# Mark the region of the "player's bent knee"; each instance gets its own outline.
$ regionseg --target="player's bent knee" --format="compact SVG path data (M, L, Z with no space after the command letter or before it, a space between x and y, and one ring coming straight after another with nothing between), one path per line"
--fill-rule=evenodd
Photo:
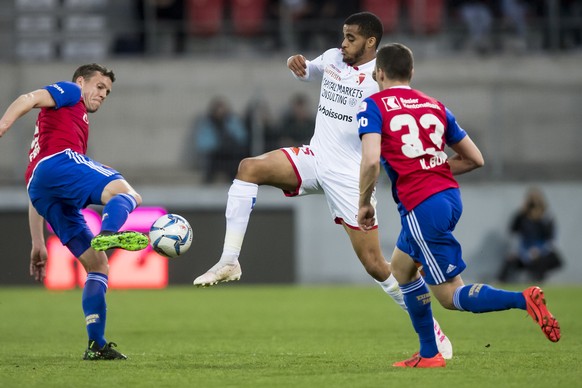
M98 272L103 274L108 275L109 267L107 257L105 253L96 251L91 248L84 253L80 258L79 256L79 260L85 269L87 273L92 272Z
M259 184L263 183L263 180L266 174L268 174L271 167L268 161L261 159L257 157L250 157L242 160L239 164L237 178L246 182L250 182Z
M142 203L142 198L140 194L136 192L132 192L134 193L129 194L133 196L136 202L137 206L140 206Z
M441 305L442 307L448 310L457 310L457 309L454 305L453 301L452 296L446 296L438 295L438 293L435 293L435 296L438 301Z
M254 168L254 162L253 158L244 158L239 162L238 169L238 174L248 174L252 172Z

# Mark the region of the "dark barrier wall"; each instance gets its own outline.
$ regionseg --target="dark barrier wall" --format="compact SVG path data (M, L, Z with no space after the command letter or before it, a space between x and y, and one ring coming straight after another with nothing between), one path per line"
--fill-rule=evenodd
M296 281L295 254L294 218L292 209L263 209L253 211L241 255L241 264L243 272L241 283L292 283ZM218 259L222 249L225 224L224 210L194 210L168 209L168 211L182 215L190 222L194 232L194 240L188 252L176 259L169 259L168 271L169 275L169 284L192 284L193 279L211 267ZM0 282L0 286L9 285L32 285L36 284L29 275L30 237L26 211L0 212L0 234L2 240Z
M29 262L31 246L30 234L28 224L28 214L24 211L0 212L0 247L0 285L6 285L35 284L29 275Z

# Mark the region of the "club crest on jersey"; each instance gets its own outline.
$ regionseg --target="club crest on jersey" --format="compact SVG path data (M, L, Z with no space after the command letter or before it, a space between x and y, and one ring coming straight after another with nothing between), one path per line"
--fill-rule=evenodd
M384 97L383 96L382 101L384 104L386 111L390 111L398 109L402 109L400 103L397 98L396 96L387 96L389 97Z
M360 73L358 76L357 84L360 85L362 84L366 77L366 74L364 73Z

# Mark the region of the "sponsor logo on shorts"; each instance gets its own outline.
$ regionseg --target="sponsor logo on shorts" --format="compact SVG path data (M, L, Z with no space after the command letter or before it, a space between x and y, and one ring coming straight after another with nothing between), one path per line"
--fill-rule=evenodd
M314 155L313 151L308 147L290 147L291 153L292 151L295 155L299 155L300 152L306 155Z

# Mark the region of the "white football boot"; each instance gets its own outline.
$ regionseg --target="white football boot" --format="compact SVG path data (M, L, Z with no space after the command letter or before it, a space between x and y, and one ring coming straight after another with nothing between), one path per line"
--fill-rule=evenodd
M222 282L238 281L241 277L242 273L241 266L237 260L236 262L229 264L219 262L212 267L204 274L196 278L193 283L195 286L202 287L207 287L215 285Z
M453 348L451 342L441 329L439 323L433 317L435 335L438 349L439 353L440 352L444 359L448 360L452 359L453 355Z

